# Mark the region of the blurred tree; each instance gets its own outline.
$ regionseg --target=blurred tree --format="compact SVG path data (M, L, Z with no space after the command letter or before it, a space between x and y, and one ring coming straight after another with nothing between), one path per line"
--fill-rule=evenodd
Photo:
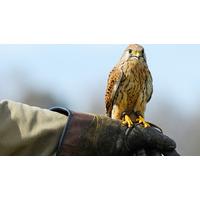
M105 114L105 111L104 98L98 94L97 94L96 90L97 91L96 89L93 93L93 97L92 95L91 100L89 103L90 103L89 110L90 113L103 114Z
M38 84L38 85L34 84L35 82L39 83L37 80L33 81L30 78L29 72L24 70L20 67L13 67L8 72L7 77L8 83L11 83L13 89L10 92L12 95L14 90L14 96L10 95L11 99L23 102L24 103L34 106L42 107L43 108L47 108L47 109L51 107L58 106L67 107L68 103L63 100L59 98L55 95L55 91L52 91L46 88L44 88L42 84ZM6 95L5 98L7 98Z
M29 89L22 98L21 101L21 102L34 106L42 107L43 108L48 108L46 109L56 106L67 107L67 103L65 103L61 100L53 96L53 94L49 92L45 91L41 91L33 89Z

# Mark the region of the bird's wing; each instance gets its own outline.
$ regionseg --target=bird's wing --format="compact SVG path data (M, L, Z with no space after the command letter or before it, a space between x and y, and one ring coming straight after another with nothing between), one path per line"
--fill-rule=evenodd
M150 71L148 71L149 75L148 74L146 82L147 90L147 101L148 103L151 99L153 92L153 81Z
M122 70L118 67L116 67L118 66L114 67L112 71L110 72L107 84L107 87L105 96L106 112L107 116L111 117L111 114L113 106L118 89L123 76L123 74Z

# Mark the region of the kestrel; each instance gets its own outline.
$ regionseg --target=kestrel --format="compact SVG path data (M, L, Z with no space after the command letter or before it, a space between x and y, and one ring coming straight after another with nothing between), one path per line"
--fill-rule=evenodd
M123 121L123 124L127 124L130 128L135 122L142 123L146 128L150 125L144 120L144 116L146 105L150 100L153 92L153 84L152 77L147 65L145 53L143 47L137 44L130 44L125 50L120 60L110 73L109 75L105 97L106 111L107 116L111 117L111 118Z

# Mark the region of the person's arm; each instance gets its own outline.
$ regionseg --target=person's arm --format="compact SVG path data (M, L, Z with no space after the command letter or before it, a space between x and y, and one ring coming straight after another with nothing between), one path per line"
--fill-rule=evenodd
M169 153L174 151L176 147L176 143L168 137L152 127L146 129L139 125L129 129L120 122L107 117L103 115L99 115L82 113L75 113L65 109L52 109L52 111L30 106L24 104L11 101L2 101L0 104L0 155L80 155L87 156L104 155L102 156L113 155L141 155L136 153L143 149L147 152L155 152L151 155L161 154L166 155Z
M50 111L46 109L42 109L37 107L29 106L24 104L6 100L0 102L0 155L55 155L57 151L58 144L60 137L67 122L67 117L64 115Z

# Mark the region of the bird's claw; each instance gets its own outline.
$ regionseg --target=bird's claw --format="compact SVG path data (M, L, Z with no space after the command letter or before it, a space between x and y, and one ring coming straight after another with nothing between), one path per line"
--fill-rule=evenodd
M136 120L136 122L140 123L138 124L143 124L144 126L144 128L150 127L150 124L146 122L142 116L139 116Z
M128 125L128 129L129 128L133 126L133 122L132 121L128 115L125 115L124 117L124 121L122 121L123 126L124 125Z

